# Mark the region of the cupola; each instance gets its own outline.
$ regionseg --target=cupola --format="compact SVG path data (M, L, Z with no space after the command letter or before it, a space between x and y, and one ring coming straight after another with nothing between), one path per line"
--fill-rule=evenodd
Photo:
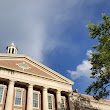
M18 49L17 48L15 44L14 43L13 41L9 46L7 46L6 50L7 48L7 53L12 54L17 54Z

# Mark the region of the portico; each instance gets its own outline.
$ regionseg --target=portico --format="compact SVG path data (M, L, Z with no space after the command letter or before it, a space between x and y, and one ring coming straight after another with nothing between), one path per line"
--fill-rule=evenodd
M34 109L33 104L33 91L39 92L40 93L42 98L40 99L41 101L42 102L38 101L39 106L38 109L38 110L42 109L43 110L51 110L47 108L49 107L48 104L48 96L49 94L53 95L53 96L55 100L55 103L53 99L52 104L52 110L60 110L61 108L61 96L62 98L61 93L63 91L57 90L53 90L54 93L52 94L53 93L48 91L52 91L52 87L51 89L48 87L44 87L36 85L30 83L30 84L20 82L12 80L8 80L8 78L6 82L6 80L0 79L1 80L2 80L3 84L0 85L0 86L4 86L4 84L8 83L5 86L7 89L7 97L3 96L4 97L5 97L6 102L4 106L5 106L5 109L3 110L16 110L16 107L20 109L21 108L25 106L25 108L28 108L25 110L32 110ZM23 101L24 100L22 96L21 102L22 100L22 105L20 106L18 106L14 105L15 99L15 88L22 88L22 90L26 88L27 88L26 91L27 95L26 96L28 97L24 97L26 98L25 102L23 102ZM67 95L68 94L65 94L65 98ZM20 85L20 83L22 84L24 85ZM23 103L24 103L25 103L24 106ZM15 86L18 85L20 86ZM40 104L41 102L41 106ZM21 110L23 110L22 108ZM5 92L5 89L4 90ZM64 95L63 96L64 98Z
M7 54L0 54L0 81L2 82L0 85L1 92L1 96L3 100L1 100L0 109L3 110L60 110L62 107L62 110L67 109L69 110L68 97L69 93L73 90L72 89L73 82L65 77L56 72L40 63L25 55L17 54L17 50L18 50L14 44L14 43L7 47L7 50L8 48Z

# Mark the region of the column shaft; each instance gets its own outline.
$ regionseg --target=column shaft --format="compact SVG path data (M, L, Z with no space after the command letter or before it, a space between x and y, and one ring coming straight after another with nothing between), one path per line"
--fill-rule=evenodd
M57 104L57 110L61 110L61 92L59 91L58 90L56 94Z
M5 110L12 110L13 105L13 101L14 89L14 81L10 81L8 87L7 98L6 99Z
M10 48L10 53L12 53L12 48Z
M48 110L48 99L47 88L43 88L43 110Z
M27 110L33 110L33 85L29 85L28 88L27 103Z

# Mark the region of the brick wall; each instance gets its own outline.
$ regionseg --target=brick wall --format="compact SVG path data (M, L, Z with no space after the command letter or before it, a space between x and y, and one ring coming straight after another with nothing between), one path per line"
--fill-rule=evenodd
M15 85L14 90L13 101L13 106L12 110L26 110L27 102L27 88L23 86L17 85ZM14 103L15 96L16 92L15 94L16 89L18 89L22 90L22 105L21 106L17 106L14 104L15 102ZM0 110L5 110L5 106L7 93L7 85L3 84L0 84L0 86L3 86L4 88L3 100L1 104L0 105ZM43 109L42 105L43 107L42 100L42 91L40 90L35 89L33 90L39 94L39 108L37 109L38 108L33 108L33 110L42 110ZM52 96L52 100L53 110L57 110L57 109L56 105L57 107L56 102L56 94L52 92L50 92L47 94ZM69 109L68 106L69 108L68 103L68 97L64 96L62 97L65 97L66 106L66 110L70 110Z
M19 87L15 87L14 90L13 102L13 106L13 110L17 110L15 109L20 110L25 110L26 105L25 107L26 103L26 89L24 88ZM14 104L15 102L14 103L15 96L16 92L15 94L16 89L21 89L22 91L22 105L21 106L17 106Z

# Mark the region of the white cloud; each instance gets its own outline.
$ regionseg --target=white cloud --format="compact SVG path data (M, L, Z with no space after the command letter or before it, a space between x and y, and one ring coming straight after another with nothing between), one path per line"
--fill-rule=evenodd
M91 56L92 50L87 50L86 56L87 54L88 58L92 58L92 54Z
M70 75L72 79L76 79L80 77L81 76L91 77L90 76L91 70L89 69L93 66L89 63L91 62L87 60L83 60L81 64L78 65L75 71L67 70L67 71ZM93 51L89 50L88 50L86 54L86 55L90 55L88 53Z

